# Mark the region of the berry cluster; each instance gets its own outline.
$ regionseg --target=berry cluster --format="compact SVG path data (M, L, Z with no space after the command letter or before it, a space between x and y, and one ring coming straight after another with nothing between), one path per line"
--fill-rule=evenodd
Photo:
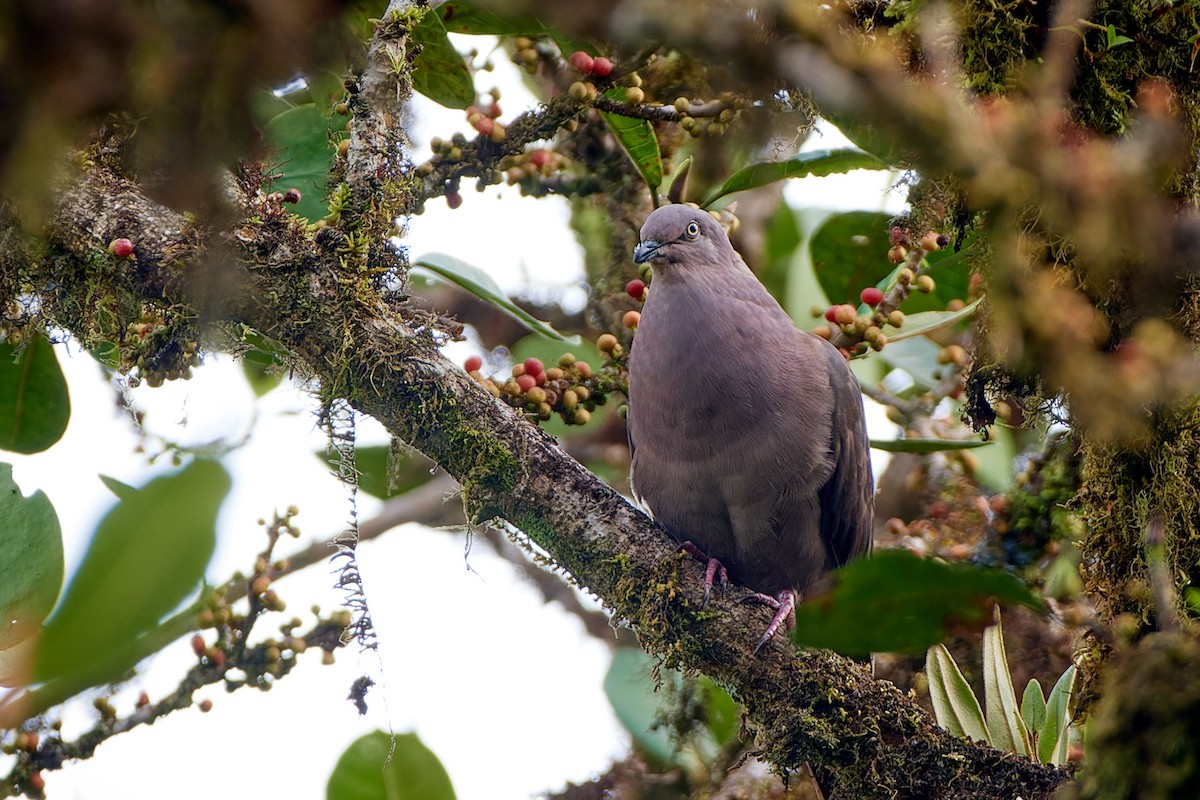
M192 378L192 368L199 363L198 342L194 339L181 334L148 311L139 320L128 324L122 347L128 350L127 360L138 368L138 379L153 388L161 386L165 381Z
M847 356L860 355L870 349L880 352L889 340L883 329L885 325L897 329L904 325L905 315L898 307L914 289L923 293L932 293L936 288L936 283L930 275L923 273L925 255L949 244L949 236L930 231L919 239L911 253L907 247L911 242L907 232L897 226L890 229L891 247L888 252L888 260L895 265L907 264L896 272L895 281L886 293L877 287L866 287L861 290L859 299L867 308L866 313L860 315L857 306L850 304L837 304L824 309L814 309L814 316L823 316L830 325L817 326L812 332L838 344ZM960 300L951 302L949 310L957 310L965 304ZM957 361L946 361L942 363L961 363Z
M540 359L530 358L513 366L510 378L499 380L484 376L481 371L483 364L480 356L471 356L464 364L464 368L473 379L480 383L492 394L508 404L525 412L529 417L543 421L549 420L556 412L567 424L582 425L587 424L596 408L607 403L607 397L599 379L588 362L578 360L573 354L567 353L559 358L557 366L546 368ZM605 337L612 334L601 335L598 345L603 353Z

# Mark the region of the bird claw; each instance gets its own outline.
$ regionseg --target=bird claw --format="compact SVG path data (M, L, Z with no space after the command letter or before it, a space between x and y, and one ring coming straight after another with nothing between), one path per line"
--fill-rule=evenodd
M706 565L702 607L706 607L710 599L714 581L719 580L721 593L724 597L728 584L728 573L724 565L717 559L710 557L691 541L686 541L681 544L681 550L690 555L697 560Z
M777 598L761 593L752 594L743 599L742 603L755 603L769 606L776 610L766 630L756 643L753 649L755 655L769 641L794 612L796 601L796 594L790 590L784 590Z

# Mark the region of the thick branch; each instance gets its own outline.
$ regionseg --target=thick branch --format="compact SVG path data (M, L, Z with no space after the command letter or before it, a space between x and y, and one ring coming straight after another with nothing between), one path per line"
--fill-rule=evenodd
M560 567L634 627L644 647L670 665L711 675L746 706L749 726L758 734L766 759L783 771L811 762L822 785L839 797L1047 797L1065 777L1061 771L964 740L938 729L928 715L892 685L874 681L864 668L830 652L794 652L787 642L775 641L756 657L750 650L764 612L737 604L741 591L701 612L698 569L639 511L561 450L553 440L490 395L437 352L433 335L407 323L401 313L412 313L379 294L336 251L299 236L296 227L246 224L236 230L244 261L234 267L243 290L226 296L221 318L247 324L282 342L322 382L326 395L344 398L441 465L462 484L464 501L473 519L507 519L554 559ZM135 284L150 297L188 304L187 282L164 264L164 253L178 252L183 218L143 197L132 184L96 166L65 194L50 227L51 243L78 265L89 264L122 225L143 232L136 262L120 266L137 272ZM290 259L264 267L255 254L278 253L285 238Z

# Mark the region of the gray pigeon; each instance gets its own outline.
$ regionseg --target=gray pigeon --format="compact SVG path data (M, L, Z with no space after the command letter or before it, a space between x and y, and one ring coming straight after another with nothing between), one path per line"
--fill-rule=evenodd
M758 593L777 612L757 646L763 645L789 616L797 598L821 589L829 572L870 549L873 508L873 485L861 393L843 355L825 339L799 330L733 249L722 227L706 212L687 205L668 205L653 212L644 223L633 260L652 263L654 274L629 357L628 431L632 456L631 481L635 498L672 536L706 563L705 600L716 577L724 584L726 576Z

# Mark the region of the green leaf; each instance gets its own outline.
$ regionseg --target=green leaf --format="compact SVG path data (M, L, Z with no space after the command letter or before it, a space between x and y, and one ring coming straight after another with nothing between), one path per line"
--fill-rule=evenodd
M879 284L896 271L885 256L889 247L887 229L889 215L879 212L853 211L833 215L827 218L814 233L810 243L814 274L831 303L856 302L862 289Z
M927 334L934 331L954 324L973 315L983 298L979 298L957 311L929 311L914 313L906 316L903 328L888 336L889 343Z
M532 36L551 35L552 29L534 18L502 16L494 12L477 8L467 2L446 2L436 8L436 12L448 32L477 35Z
M197 460L178 472L154 479L144 487L123 497L99 524L85 558L70 583L58 609L45 627L37 656L36 676L43 680L84 673L96 684L116 677L133 664L113 663L105 656L125 650L130 642L149 630L199 586L214 546L217 511L230 486L229 476L217 462Z
M436 466L429 459L417 452L393 455L392 449L389 445L355 446L355 466L358 473L358 487L360 491L380 499L402 494L427 482L432 478L431 470ZM324 450L315 453L335 471L338 459L335 452Z
M70 402L66 382L51 344L42 334L35 334L20 352L7 342L0 342L0 449L29 454L46 450L59 440L65 431L70 415Z
M817 150L799 153L784 161L762 162L752 164L737 171L706 196L701 205L706 208L718 199L730 194L759 187L784 179L811 176L825 176L860 169L882 169L885 165L874 156L855 148Z
M663 167L658 142L651 124L648 120L622 116L611 112L600 112L617 140L625 151L655 196L663 178ZM613 88L604 94L608 98L620 100L624 94L624 88Z
M48 497L40 490L25 498L12 478L12 464L0 462L0 652L32 636L54 607L62 585L64 568L61 529L54 507Z
M987 728L991 734L993 746L1022 755L1027 755L1029 751L1029 734L1020 715L1007 661L1000 616L997 612L996 624L986 628L983 634L983 669L984 675Z
M100 475L98 479L120 500L124 500L133 497L139 490L139 489L109 476Z
M410 42L421 46L421 51L414 61L412 75L413 88L430 99L448 108L465 109L475 101L475 91L472 77L463 57L451 43L439 13L440 9L428 11L410 33Z
M264 126L265 141L274 148L281 161L280 177L265 188L271 191L284 191L293 187L301 192L301 201L291 208L295 213L313 223L327 215L326 180L334 158L334 151L329 142L329 120L314 103L306 103L287 110L270 119Z
M703 691L705 710L705 725L718 745L722 746L738 738L740 734L741 724L741 707L728 693L707 676L701 675L698 678Z
M559 333L548 323L538 320L515 304L511 300L489 275L478 268L447 254L431 252L412 262L414 267L421 267L457 285L510 316L535 333L554 339L574 344L579 341L578 337L569 337Z
M990 442L978 440L953 440L909 438L910 439L886 440L870 439L870 447L889 452L898 452L924 454L933 452L972 449L988 445Z
M836 572L837 583L831 590L812 596L797 607L793 640L800 646L829 648L848 655L860 656L872 652L921 652L962 628L982 629L991 620L992 600L1005 604L1023 604L1041 612L1043 603L1015 576L1002 571L921 558L905 550L884 550L851 562ZM871 626L862 625L862 620L872 620Z
M326 800L454 800L455 792L447 772L437 756L423 744L415 733L390 735L382 731L376 731L358 738L343 752L334 768L326 788Z
M1037 754L1039 762L1060 765L1065 763L1069 738L1069 717L1068 710L1076 672L1073 664L1060 677L1053 688L1046 703L1045 717L1038 733Z
M982 742L991 743L991 737L977 698L947 649L940 643L930 648L927 653L926 668L931 702L939 725L956 736L975 739Z
M785 203L781 203L766 223L762 261L757 266L756 275L771 294L782 304L786 303L788 281L793 271L793 261L799 250L803 235L797 221L795 211Z
M243 374L256 397L263 397L282 383L284 374L281 368L271 366L246 358L241 361Z
M654 691L654 682L651 676L653 665L652 658L639 648L619 647L614 653L604 680L604 690L619 721L628 730L641 751L660 765L673 765L676 748L668 731L662 726L658 726L662 696ZM679 681L678 673L663 670L662 680Z
M1022 717L1027 728L1036 738L1044 724L1046 713L1046 701L1039 681L1035 678L1031 678L1024 691L1022 699L1021 711Z

